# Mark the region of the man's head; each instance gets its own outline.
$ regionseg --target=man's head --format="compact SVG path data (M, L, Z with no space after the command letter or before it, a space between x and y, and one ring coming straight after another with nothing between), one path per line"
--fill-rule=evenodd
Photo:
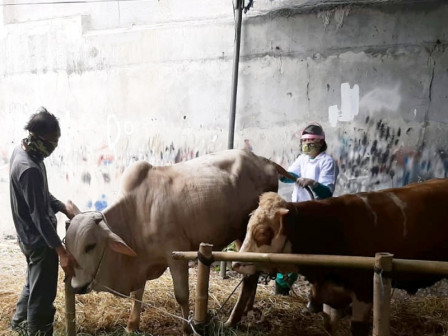
M30 132L25 146L27 150L43 157L48 157L55 149L57 147L61 132L58 120L54 115L50 113L42 106L37 112L33 114L24 128L26 130Z
M325 141L325 134L321 125L315 122L314 122L307 125L302 132L301 137L301 142L302 152L308 155L312 158L316 157L319 154L327 149L327 145Z

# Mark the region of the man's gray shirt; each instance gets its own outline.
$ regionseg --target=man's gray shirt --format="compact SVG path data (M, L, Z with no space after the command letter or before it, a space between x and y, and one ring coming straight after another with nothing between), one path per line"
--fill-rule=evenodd
M51 195L49 191L45 166L42 160L33 159L19 144L14 150L10 160L10 195L12 214L19 241L31 247L37 247L46 245L52 248L58 247L62 245L61 241L57 233L57 220L55 214L59 211L64 208L64 204Z

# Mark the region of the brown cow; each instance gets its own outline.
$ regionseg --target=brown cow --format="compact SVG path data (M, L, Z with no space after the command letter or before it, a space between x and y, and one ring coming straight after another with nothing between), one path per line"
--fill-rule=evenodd
M295 203L287 202L275 193L269 191L260 197L259 207L254 211L249 222L246 236L240 251L245 252L284 253L359 256L374 256L376 252L390 252L397 258L444 261L448 260L448 179L435 179L421 183L413 184L400 188L386 189L381 191L349 194L329 199ZM353 335L368 335L370 327L369 321L373 296L373 278L372 271L366 270L332 267L300 266L298 271L313 284L313 298L316 303L323 303L335 308L342 308L352 302L352 322L351 326ZM414 293L420 288L430 286L444 276L406 273L397 273L393 275L393 286ZM242 274L253 274L259 270L271 272L269 266L235 262L232 267Z

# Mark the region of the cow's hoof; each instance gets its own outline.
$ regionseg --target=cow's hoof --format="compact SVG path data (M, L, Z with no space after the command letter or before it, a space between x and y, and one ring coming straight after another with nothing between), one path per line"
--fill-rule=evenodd
M305 307L302 311L304 314L306 310L307 311L311 314L314 314L319 313L323 311L323 304L316 303L311 300L309 301L308 302L306 308Z
M125 334L128 335L133 334L131 335L139 334L140 332L140 330L132 328L130 328L126 327L125 330Z
M370 334L371 324L370 322L356 321L351 321L351 327L350 325L351 331L351 335L354 336L367 336Z
M225 328L234 328L236 325L237 324L230 319L229 319L223 324Z

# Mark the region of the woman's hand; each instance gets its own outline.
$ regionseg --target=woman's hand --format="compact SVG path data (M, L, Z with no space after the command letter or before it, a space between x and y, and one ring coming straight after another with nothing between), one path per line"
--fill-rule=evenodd
M299 186L304 188L304 187L308 186L312 188L314 188L315 187L317 183L316 181L312 179L306 178L301 177L296 180L296 184L300 185Z

